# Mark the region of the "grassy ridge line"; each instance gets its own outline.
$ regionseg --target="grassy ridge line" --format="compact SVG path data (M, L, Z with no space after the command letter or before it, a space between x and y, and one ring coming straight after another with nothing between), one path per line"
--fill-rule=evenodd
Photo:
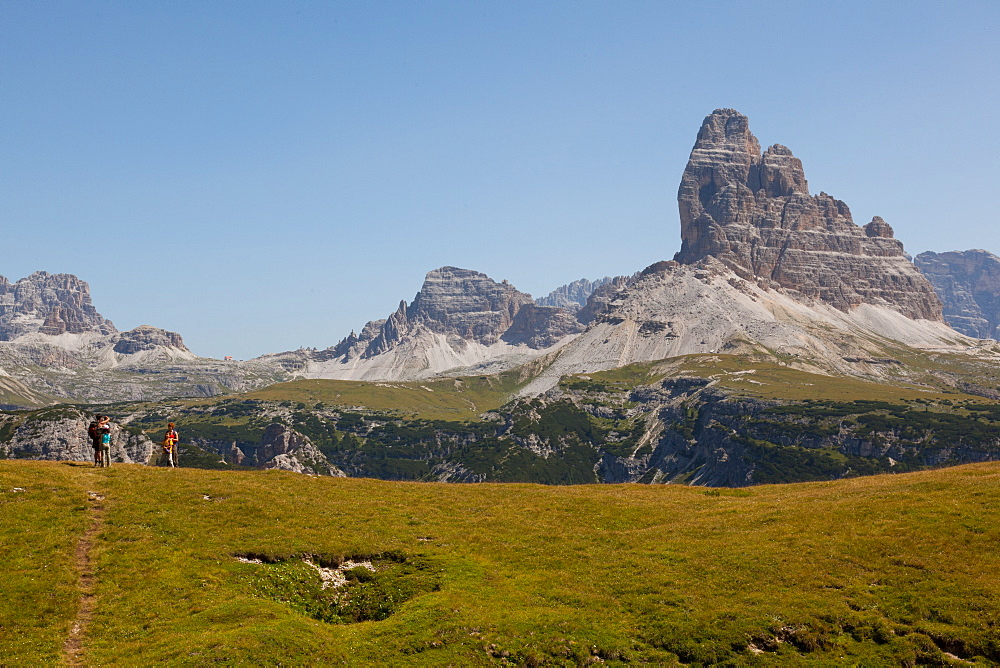
M850 377L814 373L793 367L770 358L721 354L694 354L659 361L634 364L610 370L567 377L562 383L571 383L582 376L618 388L624 388L659 382L666 378L680 375L717 380L719 387L739 395L768 399L801 401L805 400L848 401L862 400L900 402L920 399L938 401L945 399L965 401L986 401L982 397L951 391L947 392L905 384L878 383Z
M428 379L419 381L373 382L334 380L300 380L277 384L239 396L244 398L274 401L291 401L305 403L310 407L317 403L345 406L362 406L373 410L388 411L424 419L461 420L473 419L480 414L500 407L526 382L512 371L500 375Z
M906 384L898 385L872 382L854 378L813 373L783 364L770 357L717 354L707 355L697 354L657 361L634 364L614 369L565 377L563 386L583 378L607 384L618 390L659 382L668 377L680 375L716 379L720 387L740 395L781 400L824 400L835 401L872 400L889 401L959 399L981 400L975 396L952 392L941 392ZM484 412L501 408L530 378L533 371L526 366L499 375L428 379L420 381L376 382L330 380L301 380L278 384L239 396L248 399L301 402L310 407L316 404L365 407L373 410L397 412L401 415L424 419L471 420Z
M89 664L343 662L350 665L421 664L485 665L494 662L579 664L595 653L608 661L800 664L805 661L878 665L947 660L942 649L964 657L984 656L1000 662L1000 608L999 555L1000 465L987 464L902 475L736 490L632 486L446 485L315 478L292 474L150 469L124 465L98 471L59 463L2 461L0 465L5 534L16 568L5 573L4 591L21 591L16 604L6 604L0 657L49 663L72 614L63 559L83 530L81 490L96 487L105 495L105 526L96 547L97 600L83 659ZM235 561L233 553L352 555L391 551L418 556L440 573L442 589L413 599L387 621L325 625L254 592L254 565ZM34 525L28 512L48 512L45 524ZM38 556L55 558L55 578ZM10 497L12 486L24 487L24 496Z

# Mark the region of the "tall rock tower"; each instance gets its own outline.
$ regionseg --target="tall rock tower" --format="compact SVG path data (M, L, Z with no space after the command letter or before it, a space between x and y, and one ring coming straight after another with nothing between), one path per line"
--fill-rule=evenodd
M788 148L775 144L762 153L758 141L750 131L747 118L732 109L717 109L704 120L680 183L678 197L681 225L682 246L674 260L689 265L709 256L719 259L744 278L761 280L807 297L820 300L845 311L864 303L888 306L909 317L942 321L942 308L931 284L910 262L888 223L877 216L863 228L856 225L846 204L822 192L811 197L801 163Z

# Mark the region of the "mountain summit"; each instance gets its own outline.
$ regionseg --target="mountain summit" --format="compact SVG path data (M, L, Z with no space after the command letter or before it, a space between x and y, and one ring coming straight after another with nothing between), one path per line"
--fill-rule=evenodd
M179 334L144 324L128 331L119 331L110 320L103 317L92 303L89 284L73 275L38 271L13 283L0 275L0 394L8 405L35 405L49 403L59 398L88 401L151 400L169 396L206 396L276 380L281 377L270 369L246 369L196 357L187 347Z
M349 337L335 347L336 353L367 358L389 351L420 328L443 336L450 342L464 347L465 342L471 341L488 346L496 343L513 322L515 317L522 307L533 302L531 296L520 292L506 281L497 283L484 274L470 270L447 266L430 272L426 275L423 285L411 304L401 301L397 310L385 320L370 322L364 328L360 337Z
M931 284L910 262L890 225L876 215L864 228L854 224L848 205L824 193L810 195L801 161L785 146L775 144L762 153L757 139L750 131L747 117L732 109L718 109L704 119L678 190L682 245L674 260L689 265L711 256L720 260L742 278L761 283L762 287L779 287L808 299L815 299L846 311L863 303L889 307L910 318L942 321L942 308Z
M102 335L112 335L118 331L110 321L102 317L92 303L88 284L70 274L52 274L42 271L38 271L12 284L6 277L0 276L0 341L7 341L15 339L22 335L36 332L49 335L94 333Z

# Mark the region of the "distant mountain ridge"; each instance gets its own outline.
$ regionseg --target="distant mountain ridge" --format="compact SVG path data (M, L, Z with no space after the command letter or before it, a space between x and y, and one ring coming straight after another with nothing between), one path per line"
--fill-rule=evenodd
M853 222L848 205L824 193L810 195L802 164L787 147L775 144L762 153L746 117L731 109L718 109L704 119L678 190L682 246L673 261L656 263L633 277L575 281L532 303L529 296L474 271L445 267L431 272L411 305L404 303L386 320L375 321L325 351L295 351L270 357L298 377L368 380L404 380L438 375L493 373L545 355L548 368L525 392L541 392L553 386L561 375L594 371L679 355L720 351L778 351L793 355L814 369L872 377L884 372L863 360L886 357L885 348L897 345L946 348L960 343L956 333L943 322L941 302L929 280L913 265L888 223L877 217L862 228Z
M396 311L387 318L368 322L358 335L354 332L326 350L302 350L263 356L261 360L279 364L296 376L361 380L387 378L420 378L456 369L475 367L481 372L491 372L523 363L584 328L573 309L539 304L505 280L498 282L477 271L449 266L430 271L412 302L401 301Z
M33 406L63 399L98 401L156 399L173 396L208 396L240 389L250 389L285 378L283 373L256 364L224 363L198 357L187 348L180 334L145 324L121 333L111 321L103 317L92 303L88 283L70 274L54 274L38 271L13 283L0 275L0 404Z
M917 255L914 260L915 264L931 282L944 305L944 318L952 327L966 335L981 339L1000 339L1000 257L981 249L937 253L929 251Z
M745 116L731 109L717 109L704 119L678 189L682 247L672 261L659 261L635 275L575 280L538 299L472 269L447 266L428 272L419 292L384 319L372 320L331 347L274 353L243 363L198 358L186 347L180 334L145 325L121 333L92 306L88 284L72 275L37 272L12 284L0 276L0 375L9 375L10 395L68 397L91 400L213 395L295 378L393 381L445 375L488 375L538 360L527 375L545 369L523 392L542 393L555 385L561 375L591 372L686 354L753 351L792 356L794 363L821 372L882 378L889 370L869 361L891 357L887 351L899 345L961 351L973 346L943 322L976 339L1000 335L1000 259L984 251L945 254L923 253L912 263L888 223L877 216L863 227L854 224L847 204L826 194L810 195L802 164L787 147L776 144L762 152Z
M190 354L180 334L145 325L127 332L119 332L112 322L101 315L91 301L89 285L72 274L50 274L44 271L38 271L11 284L7 278L0 276L0 341L13 341L30 334L40 334L53 337L64 335L87 335L111 338L114 351L123 354L132 354L159 346Z
M353 335L333 346L333 354L368 358L386 352L403 341L405 337L421 329L445 336L449 341L461 345L468 340L487 346L497 343L508 329L523 306L534 303L531 296L517 290L505 280L498 284L483 273L470 270L447 266L428 273L420 290L409 305L401 300L398 309L385 320L367 323L360 337Z
M450 348L442 352L446 361L437 364L428 355L426 368L410 368L414 374L447 370L454 361L449 352L459 355L473 347L480 346L500 348L492 353L502 355L504 347L526 347L532 350L547 349L568 336L581 332L592 317L585 309L592 294L601 287L609 284L620 285L624 279L607 277L594 281L580 279L556 289L544 298L534 300L504 280L499 283L477 271L450 266L445 266L428 273L420 290L410 304L402 300L396 311L387 318L366 323L359 334L352 333L330 349L306 355L309 359L304 363L336 360L343 366L371 359L423 337L428 348Z
M613 277L605 277L594 281L583 278L557 288L544 297L535 300L538 305L573 309L577 310L586 305L591 294L598 288L613 281Z

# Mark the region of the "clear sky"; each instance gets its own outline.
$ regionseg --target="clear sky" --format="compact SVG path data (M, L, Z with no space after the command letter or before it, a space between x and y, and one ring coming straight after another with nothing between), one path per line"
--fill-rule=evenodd
M74 274L90 284L94 305L122 331L145 323L179 332L198 355L244 358L306 346L326 347L413 298L426 272L446 264L478 270L538 297L576 278L634 273L680 248L676 188L702 119L715 108L733 107L745 114L762 145L785 144L802 160L812 193L824 191L848 203L859 225L881 214L912 253L983 248L1000 254L997 201L1000 172L1000 2L830 2L510 0L339 2L0 0L0 273L13 282L37 270Z

